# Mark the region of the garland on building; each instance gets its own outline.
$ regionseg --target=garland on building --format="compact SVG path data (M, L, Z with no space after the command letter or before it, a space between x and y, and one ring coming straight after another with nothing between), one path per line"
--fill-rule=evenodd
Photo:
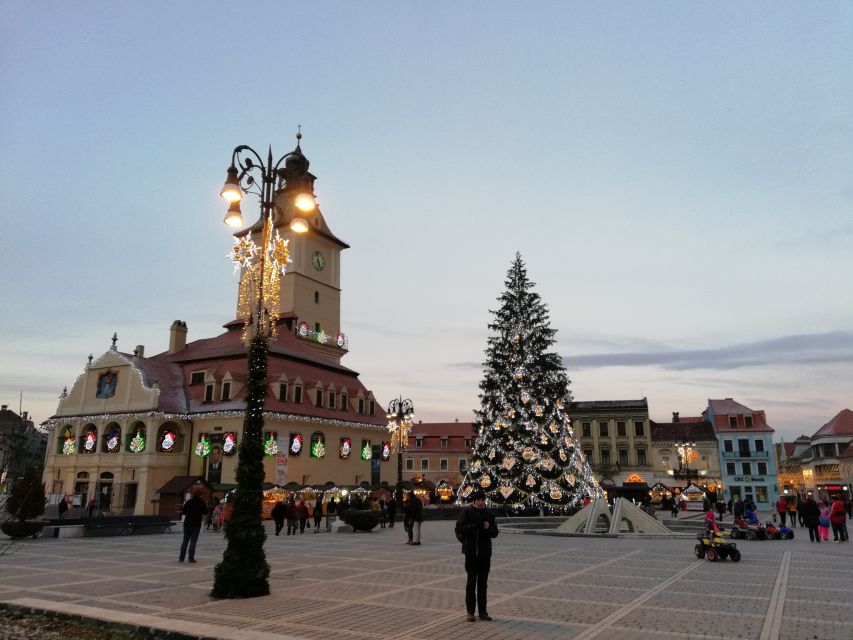
M487 327L494 333L488 338L481 391L481 408L475 412L477 434L470 464L458 495L463 500L477 489L485 491L489 504L517 509L532 507L559 511L580 506L585 498L600 497L601 491L574 435L564 408L571 399L568 379L559 354L549 350L555 343L555 330L551 328L547 307L533 291L521 255L517 254L505 283L506 289L499 299L500 309L491 312L495 319Z

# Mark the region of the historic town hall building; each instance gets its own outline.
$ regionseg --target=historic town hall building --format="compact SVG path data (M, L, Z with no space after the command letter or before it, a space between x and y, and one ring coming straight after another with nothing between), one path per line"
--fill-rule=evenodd
M183 479L201 475L214 490L223 491L235 485L236 451L241 441L247 376L247 349L241 338L243 322L235 319L217 336L188 341L188 325L176 320L168 330L168 350L148 357L142 345L129 354L119 350L114 335L112 348L90 362L68 391L63 392L57 412L44 425L51 430L44 475L47 490L55 501L62 493L82 505L94 499L103 512L157 513L160 489ZM288 240L292 262L281 280L278 336L270 345L264 436L266 478L269 483L309 485L396 482L396 463L390 462L385 411L354 371L340 364L349 346L340 324L340 254L348 246L332 233L318 208L311 216L311 232L296 236L288 228L294 212L288 199L276 196L275 228ZM236 235L259 234L259 223Z

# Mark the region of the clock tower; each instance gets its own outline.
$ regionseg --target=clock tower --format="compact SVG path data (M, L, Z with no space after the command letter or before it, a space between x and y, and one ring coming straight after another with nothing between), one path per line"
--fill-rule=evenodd
M338 359L344 352L337 346L337 336L341 333L340 310L340 253L350 247L332 233L319 207L308 214L295 209L291 192L295 185L308 183L312 195L315 176L308 171L309 162L298 146L286 159L279 190L275 194L274 226L282 238L289 239L290 262L280 284L279 313L281 318L301 336L316 344L325 344L335 347L334 352ZM308 220L309 231L301 234L291 231L290 224L295 216ZM261 245L262 220L258 220L249 230L234 235L251 234L256 244ZM307 335L301 335L299 327L304 331L307 323Z

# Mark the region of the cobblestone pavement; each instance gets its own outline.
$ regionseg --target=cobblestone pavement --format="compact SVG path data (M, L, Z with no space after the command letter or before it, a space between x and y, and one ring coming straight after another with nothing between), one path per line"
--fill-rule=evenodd
M800 528L794 541L737 541L743 555L742 562L697 560L693 553L694 539L604 539L503 534L496 541L489 586L489 606L494 622L465 622L462 557L449 522L426 522L421 547L405 546L403 528L379 529L370 534L330 533L269 537L266 548L271 569L271 597L223 601L210 599L212 571L225 546L221 534L202 532L195 565L177 563L180 534L102 538L29 540L16 543L16 552L0 557L0 601L202 637L239 640L280 638L364 640L515 639L720 639L853 640L853 546L849 544L811 544Z

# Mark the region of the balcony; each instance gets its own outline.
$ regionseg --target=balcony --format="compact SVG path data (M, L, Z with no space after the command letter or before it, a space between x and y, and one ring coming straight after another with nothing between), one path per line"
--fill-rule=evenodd
M753 451L736 451L730 452L724 451L722 454L724 459L745 459L768 460L769 458L768 452L764 451L763 452Z

